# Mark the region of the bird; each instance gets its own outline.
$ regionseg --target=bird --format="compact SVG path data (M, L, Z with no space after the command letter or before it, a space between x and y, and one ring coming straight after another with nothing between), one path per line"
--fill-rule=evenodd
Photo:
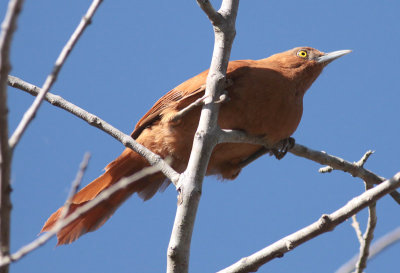
M217 124L223 129L241 130L249 135L261 137L271 146L291 137L299 125L303 111L303 96L327 65L336 59L351 52L351 50L342 50L325 53L310 47L299 47L258 60L242 60L230 61L227 68L226 78L230 83L225 89L228 99L221 103ZM175 118L178 113L204 96L208 69L182 83L161 97L145 115L137 123L131 136L135 140L163 158L168 157L173 168L181 174L186 168L200 115L201 107L196 107L189 111L179 119ZM158 172L136 181L128 187L117 192L57 232L58 245L69 244L84 234L95 230L102 226L125 200L135 193L144 200L152 198L157 191L165 189L170 183L162 173ZM96 197L103 191L120 180L141 170L149 165L146 159L127 147L117 158L105 167L105 172L73 196L67 215ZM223 143L216 146L211 155L206 175L216 175L223 179L231 180L237 177L245 162L260 150L263 146L244 143ZM48 218L40 232L47 232L53 228L62 215L63 207L61 207Z

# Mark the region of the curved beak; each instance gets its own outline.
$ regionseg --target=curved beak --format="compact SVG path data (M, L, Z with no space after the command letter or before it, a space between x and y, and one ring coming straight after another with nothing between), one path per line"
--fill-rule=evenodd
M326 53L323 55L317 58L316 61L318 63L322 63L326 65L334 60L351 52L353 51L351 50L338 50L340 51L329 52L331 53Z

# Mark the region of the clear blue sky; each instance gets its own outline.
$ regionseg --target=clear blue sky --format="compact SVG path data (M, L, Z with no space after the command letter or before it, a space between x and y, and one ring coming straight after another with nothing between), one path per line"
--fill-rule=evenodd
M276 1L253 0L241 1L237 23L237 34L230 59L257 59L298 46L311 46L326 52L343 49L353 49L352 53L329 65L305 96L303 121L294 135L298 143L342 157L350 161L357 161L369 148L376 151L365 166L378 174L388 178L400 170L398 137L400 133L399 112L399 90L400 38L399 1ZM108 121L126 133L130 133L135 124L159 97L186 79L208 68L212 52L213 36L209 21L194 1L104 1L92 23L71 55L52 91ZM363 191L363 182L339 171L328 174L318 174L319 165L304 159L289 155L280 161L265 156L245 169L235 181L222 182L212 177L206 178L192 243L190 270L197 273L216 271L257 250L317 220L321 214L332 212ZM111 137L66 112L45 103L14 153L12 175L13 192L12 231L12 251L34 239L49 215L63 203L83 155L87 150L93 154L84 180L85 184L100 175L104 166L123 151L123 146ZM11 266L11 272L61 272L164 272L166 265L166 252L176 207L176 191L171 187L145 204L136 196L128 200L100 230L84 236L72 245L55 248L55 239L34 253ZM20 18L12 49L12 74L36 85L42 85L60 51L89 5L89 0L26 1ZM349 220L331 232L301 246L297 249L263 267L259 272L332 272L354 255L360 248ZM386 196L378 204L378 224L375 237L379 237L400 225L400 206ZM10 131L14 129L34 97L19 90L9 89ZM396 245L368 264L367 272L398 272L400 245ZM4 17L6 0L0 2L0 13ZM364 229L366 212L359 216Z

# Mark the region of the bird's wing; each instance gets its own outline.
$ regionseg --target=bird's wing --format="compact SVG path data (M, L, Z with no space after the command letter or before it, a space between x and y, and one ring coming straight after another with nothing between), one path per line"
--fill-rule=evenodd
M161 119L163 111L168 108L173 108L179 111L204 95L208 70L203 72L184 82L167 93L156 102L153 106L139 121L136 125L134 130L131 134L132 138L136 139L144 129L150 126L155 122ZM239 71L243 71L246 69L239 69L242 68L248 67L250 60L242 60L240 61L233 61L229 63L227 73L227 78L233 80L233 77L238 74Z

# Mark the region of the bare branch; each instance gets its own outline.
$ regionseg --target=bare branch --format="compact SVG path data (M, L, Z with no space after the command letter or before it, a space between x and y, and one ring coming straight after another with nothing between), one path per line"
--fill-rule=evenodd
M115 193L127 187L131 184L147 176L155 173L160 171L159 166L154 166L148 167L128 177L122 179L102 192L92 200L88 202L83 206L78 208L72 213L66 217L62 220L58 221L50 231L42 235L38 238L27 245L21 248L16 252L14 254L3 257L0 260L0 268L18 260L44 244L50 239L58 233L61 229L69 224L75 220L81 215L87 212L109 198Z
M200 7L206 14L213 25L217 25L220 24L221 20L223 19L220 13L217 12L213 7L209 0L197 0L197 2Z
M11 66L9 58L12 38L17 26L17 20L23 4L23 0L10 0L8 6L6 14L1 26L0 41L0 192L0 248L0 258L9 255L10 247L10 215L12 207L10 197L11 190L10 181L12 151L8 143L8 118L7 95L7 76L11 70ZM7 273L9 268L7 267L0 269L0 272Z
M197 100L181 110L172 117L171 120L172 121L174 122L179 120L183 117L189 112L195 108L199 107L199 106L203 105L205 98L206 97L202 97L198 99Z
M292 250L301 244L321 234L332 230L341 223L364 208L374 203L382 197L400 186L400 171L390 179L356 197L351 200L344 206L329 215L326 214L322 215L320 219L312 224L290 235L247 257L243 258L234 264L218 272L221 273L255 272L262 265L278 257L282 257L287 252Z
M28 126L33 119L41 104L44 99L46 94L50 89L56 80L61 69L67 58L75 45L79 39L83 32L90 23L93 16L100 4L101 4L102 0L93 0L91 5L67 43L62 50L56 61L52 71L50 75L46 79L40 92L32 104L26 112L9 140L9 144L12 150L17 144Z
M82 162L80 165L80 167L75 179L72 183L71 187L70 192L64 205L64 207L58 221L60 221L64 219L67 215L70 209L71 204L74 196L77 192L81 183L84 174L87 168L90 157L90 153L86 153Z
M356 265L355 272L356 273L362 273L363 271L366 267L367 260L369 255L369 251L370 245L374 236L374 231L377 223L376 208L376 203L372 203L369 207L369 214L367 227L363 237L361 241L360 242L360 253L359 258ZM366 161L366 158L373 152L369 151L364 156L359 162ZM366 190L368 190L372 188L372 186L365 183ZM361 162L360 165L362 164Z
M205 94L204 96L198 99L186 107L181 110L177 113L171 118L171 121L175 122L181 119L189 112L194 109L204 104L206 98ZM219 100L213 102L216 103L222 103L228 101L229 99L227 92L226 91L220 95ZM224 88L226 88L230 86L232 86L233 82L232 80L227 80L225 85ZM199 88L199 92L201 89L205 90L206 87L207 86L203 85Z
M369 260L373 259L376 255L380 253L390 246L398 242L400 242L400 227L398 227L380 238L373 244L372 245L370 249L370 253L368 259ZM359 255L357 254L350 260L345 264L338 269L335 273L348 273L352 272L355 268L357 260Z
M368 150L359 161L355 163L356 165L356 166L360 167L360 168L364 166L369 157L375 152L371 150Z
M57 95L47 93L44 99L53 105L65 110L90 124L91 125L105 132L119 141L126 147L131 149L138 153L148 160L151 165L159 164L160 169L167 178L171 180L174 185L176 185L180 175L171 167L158 155L152 152L142 145L138 143L130 137L97 116L92 114ZM40 91L40 88L13 76L8 76L8 84L11 86L27 92L36 97Z
M362 243L364 239L363 238L362 232L358 221L357 222L357 218L356 215L353 215L352 218L352 224L351 224L354 229L356 233L356 235L360 244Z
M359 168L362 168L365 164L368 159L374 152L375 151L368 150L358 162L354 162L353 165ZM320 174L321 173L326 173L331 172L335 169L330 166L326 166L319 169Z
M295 144L295 145L289 152L295 155L309 159L323 165L328 165L336 170L341 170L345 172L349 173L354 177L358 177L360 178L370 185L382 183L386 178L379 176L363 167L358 166L357 163L352 163L338 157L330 155L324 152L316 151L299 144ZM400 194L396 191L389 193L395 201L400 205Z
M180 178L178 184L178 190L180 194L176 215L168 249L167 258L167 272L171 273L174 272L184 273L188 272L191 238L202 189L202 182L205 175L211 153L213 149L218 142L218 134L214 133L219 129L217 122L219 108L220 104L213 102L217 101L226 83L225 77L232 45L236 33L235 24L239 0L224 0L217 16L208 1L198 0L200 7L204 10L214 26L215 41L213 55L210 68L207 79L204 105L201 112L199 124L194 137L193 145L187 168Z
M71 203L73 197L77 191L82 179L87 167L90 158L90 154L86 153L82 162L80 165L80 167L75 179L72 183L70 192L64 205L64 208L60 217L59 222L63 221L68 213ZM40 246L44 244L47 240L51 238L52 236L45 241L42 241L41 237L34 241L36 243L32 244L32 243L22 248L18 251L10 256L8 253L5 257L0 258L0 268L5 268L5 266L12 262L16 261L20 259L24 256L28 254L36 249ZM3 261L7 261L4 264Z

